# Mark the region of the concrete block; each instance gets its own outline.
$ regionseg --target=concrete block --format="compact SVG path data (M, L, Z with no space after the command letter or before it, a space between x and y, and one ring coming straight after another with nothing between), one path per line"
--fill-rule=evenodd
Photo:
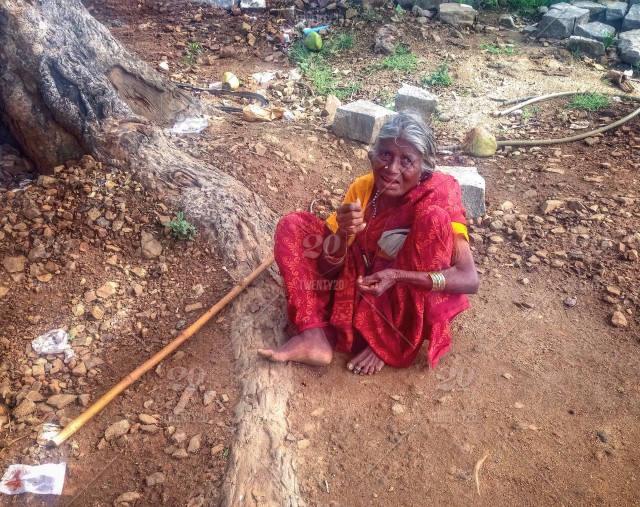
M622 26L622 30L625 31L631 30L640 29L640 4L633 4L630 8L627 14L624 19Z
M458 26L473 26L475 23L477 12L474 8L467 4L449 3L445 3L438 6L438 10L439 18L442 22Z
M624 32L619 35L619 42L618 47L621 57L622 61L632 64L640 63L640 29Z
M382 125L395 113L390 110L371 102L363 100L359 100L346 105L341 106L337 109L332 128L332 132L339 137L344 137L370 144L374 142Z
M196 0L197 2L212 5L219 7L223 9L230 10L233 6L238 5L238 0Z
M622 21L627 13L629 4L625 2L614 1L602 4L606 7L605 21L608 23L619 21Z
M615 34L615 28L600 22L591 22L587 24L575 26L574 35L596 40L602 42L608 37L613 37Z
M467 219L480 217L486 215L485 196L485 180L478 172L476 167L450 166L436 166L435 170L452 176L457 180L461 187L463 204L467 213Z
M538 29L535 35L538 37L544 37L562 39L567 38L573 34L575 25L582 25L588 23L589 19L589 10L580 8L564 3L560 3L552 6L548 13L545 14L538 25Z
M266 0L240 0L240 7L244 12L244 10L257 12L261 12L266 10Z
M422 88L402 83L404 84L398 91L395 98L395 108L398 112L410 109L416 110L427 123L435 110L437 106L438 100L437 96Z
M570 36L567 45L567 49L572 52L577 51L592 58L599 58L605 54L605 48L603 43L599 41L579 36Z
M586 9L590 12L589 20L594 21L598 19L603 19L606 11L606 7L603 4L588 0L572 0L571 3L574 6L579 8Z

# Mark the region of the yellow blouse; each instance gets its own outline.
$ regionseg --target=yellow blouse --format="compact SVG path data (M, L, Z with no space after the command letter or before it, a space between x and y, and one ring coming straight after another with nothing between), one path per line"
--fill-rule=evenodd
M374 181L373 172L364 176L357 178L348 190L342 204L354 202L359 198L363 209L365 209L373 191L374 185ZM461 234L465 237L467 241L469 240L467 228L464 224L457 222L452 222L452 227L454 234ZM330 230L334 233L338 231L337 214L335 211L332 215L327 218L326 223Z

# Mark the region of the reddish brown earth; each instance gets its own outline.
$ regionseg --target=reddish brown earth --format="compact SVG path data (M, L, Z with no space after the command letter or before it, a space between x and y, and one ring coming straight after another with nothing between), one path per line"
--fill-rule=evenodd
M302 499L309 505L632 505L640 503L639 468L638 261L640 214L637 210L640 126L634 121L588 145L583 142L499 153L488 160L442 154L441 165L477 165L487 182L487 218L475 220L469 230L482 284L478 295L471 297L472 308L455 321L452 351L431 371L422 357L408 370L385 369L375 377L357 377L344 369L348 357L337 356L330 368L273 365L294 370L288 415L291 431L284 445L292 447ZM122 190L132 233L110 233L102 239L85 216L95 203L81 187L67 191L64 185L49 195L40 187L0 195L0 227L12 226L0 243L0 258L27 252L42 229L15 230L25 198L60 201L73 215L66 227L52 232L64 247L51 258L59 267L47 283L28 275L18 282L0 270L0 285L11 291L0 300L3 371L14 392L37 381L27 371L35 359L28 349L29 339L54 327L83 325L81 351L104 360L82 377L64 371L45 375L40 391L47 399L52 378L71 378L67 392L97 396L175 335L178 322L190 323L199 312L185 313L185 305L200 301L207 308L233 284L201 237L187 247L164 235L159 216L170 214L132 184ZM199 505L204 495L218 503L226 451L233 443L232 409L237 391L223 320L210 324L157 372L148 374L58 451L46 451L35 444L30 421L3 426L5 442L27 435L0 453L6 463L68 462L64 497L12 497L9 505L111 505L122 492L140 492L136 505ZM354 98L385 99L404 81L415 82L448 55L455 85L439 91L442 112L434 124L441 145L457 141L471 124L484 122L505 137L538 138L571 135L570 125L586 120L591 129L613 120L635 107L624 103L593 114L567 111L563 101L545 103L529 118L490 119L491 96L509 98L581 86L614 93L590 66L574 61L555 45L525 44L515 32L470 33L459 39L437 21L421 27L410 17L397 25L420 60L416 75L387 71L367 72L377 23L357 25L355 47L337 56L333 64L365 83ZM279 102L277 91L288 82L283 75L267 93L272 102L292 108L304 104L297 122L248 123L220 111L202 134L183 136L184 149L212 163L251 186L279 213L309 208L324 217L339 201L352 179L368 171L365 146L333 137L320 114L323 102L296 86L293 102ZM118 0L93 4L93 12L129 49L155 66L165 55L176 78L204 84L219 80L223 71L232 70L254 91L248 75L259 70L292 70L288 62L265 40L271 18L244 19L185 2L132 4ZM105 307L109 327L103 330L89 313L72 314L86 292L108 281L118 281L118 290ZM135 424L140 413L158 416L160 430L155 433L133 432L107 445L99 444L107 426L124 418ZM164 453L172 444L169 425L191 437L202 434L201 449L181 460ZM140 257L139 230L152 231L164 246L164 260ZM477 47L500 36L517 42L518 55L488 55ZM202 377L202 384L180 419L172 412L183 389ZM188 70L182 63L186 46L195 38L203 45L202 64ZM147 269L143 295L136 297L131 283L141 283L127 266ZM119 248L119 267L107 265L107 243ZM250 48L240 25L250 21L258 42ZM549 199L563 200L563 206L545 215L539 207ZM145 478L163 471L165 484L146 487ZM233 46L234 57L207 60L219 54L219 46ZM75 416L83 409L76 401L56 417ZM624 315L628 325L615 328L610 321L615 310ZM205 408L202 394L215 389L215 401ZM569 71L569 78L546 75L559 66ZM196 284L202 284L205 292L194 298ZM481 23L493 25L493 14Z

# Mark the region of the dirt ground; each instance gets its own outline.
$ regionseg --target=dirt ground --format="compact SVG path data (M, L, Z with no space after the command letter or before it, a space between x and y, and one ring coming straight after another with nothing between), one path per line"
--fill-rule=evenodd
M487 182L487 215L470 224L472 246L482 281L479 294L471 298L472 308L455 321L452 351L431 371L423 355L409 370L384 369L377 377L358 377L344 370L348 357L338 355L328 368L274 365L292 370L294 389L289 399L287 446L292 447L302 502L312 506L407 505L640 505L638 448L640 443L638 277L640 128L636 121L585 142L502 151L488 160L443 153L439 165L476 165ZM101 231L86 220L91 207L112 211L100 174L82 167L60 171L61 190L35 185L23 191L0 193L1 257L28 253L42 230L16 227L30 201L42 211L63 209L53 221L56 247L41 269L17 279L1 271L0 286L10 290L0 301L3 371L14 393L38 390L46 399L55 392L57 378L63 393L90 395L91 402L196 318L202 310L186 311L185 306L199 301L206 309L234 284L201 236L187 247L166 235L160 222L172 213L118 173L123 211L113 207L113 220L124 220L131 232ZM232 70L252 92L261 88L271 101L297 112L296 122L250 123L212 108L210 125L203 133L181 136L185 150L242 180L280 214L304 208L325 217L341 199L352 179L368 171L365 145L332 136L321 113L324 100L310 95L308 86L295 86L293 95L285 95L293 66L267 38L277 19L266 15L234 16L185 1L132 3L113 0L84 3L131 51L155 66L165 58L174 79L205 85ZM206 497L216 504L233 433L231 413L237 394L223 313L154 373L147 374L58 451L45 451L36 444L30 420L2 426L5 443L27 436L0 451L5 463L68 462L63 497L4 497L8 505L111 505L122 493L135 492L130 505L202 505ZM440 145L456 144L468 129L482 123L505 139L563 137L601 126L631 111L635 105L624 100L594 114L567 110L565 100L548 101L520 116L491 117L501 99L568 90L616 92L590 63L573 57L560 44L525 40L515 31L497 30L497 13L483 13L479 21L493 30L460 34L434 20L422 25L409 15L394 24L419 59L417 72L369 71L375 32L393 13L383 10L379 22L354 18L355 26L336 27L331 35L354 31L356 44L331 61L347 81L363 83L354 96L386 103L402 82L415 84L446 58L455 84L434 91L441 102L433 122ZM32 372L37 358L28 345L31 338L58 326L77 331L73 344L88 372L75 374L69 364L40 378ZM146 426L140 413L157 419L157 428L138 428L104 443L105 428L123 419ZM79 399L49 416L40 400L32 416L64 422L83 410ZM116 293L98 301L106 315L96 320L86 294L113 280ZM162 258L141 257L139 232L152 232L163 246ZM184 65L186 47L195 39L204 47L197 66ZM497 41L515 45L515 54L489 54L478 46ZM266 90L249 79L252 72L282 71ZM184 411L174 414L179 398L191 386L195 391ZM256 44L248 45L242 22L251 24ZM230 58L215 58L229 45L234 51ZM547 200L563 201L554 209L542 210ZM182 453L198 434L201 444ZM162 473L163 483L147 479L156 472ZM145 268L144 279L131 270Z

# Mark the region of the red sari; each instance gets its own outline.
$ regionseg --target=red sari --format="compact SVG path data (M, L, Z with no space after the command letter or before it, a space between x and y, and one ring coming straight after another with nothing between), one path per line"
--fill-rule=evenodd
M359 292L356 281L358 277L389 268L412 271L438 271L450 267L455 237L450 222L466 223L459 184L450 176L435 172L431 177L406 194L397 207L380 212L355 239L348 249L345 264L336 280L327 280L320 271L318 262L323 242L331 233L323 221L307 212L290 213L280 220L275 233L275 258L285 283L289 319L299 333L310 328L331 326L336 332L337 340L334 347L337 352L354 353L354 344L364 340L385 363L395 367L407 367L414 361L424 340L429 339L427 354L432 367L450 347L450 322L458 313L470 307L466 295L434 292L407 284L397 284L378 297ZM377 245L384 230L409 229L406 239L394 259L389 259ZM363 255L369 259L367 270Z

